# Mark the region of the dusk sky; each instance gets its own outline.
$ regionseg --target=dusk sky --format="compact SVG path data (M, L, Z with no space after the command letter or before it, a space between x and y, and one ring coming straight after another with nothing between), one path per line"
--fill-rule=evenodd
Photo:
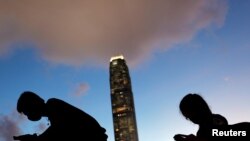
M0 141L11 141L14 135L41 133L48 127L49 121L45 118L37 122L30 121L24 116L16 112L16 102L21 93L28 90L36 93L46 100L53 97L61 99L83 110L93 116L106 130L108 141L114 141L109 79L109 59L113 56L123 54L128 65L132 82L139 138L140 141L174 141L173 136L177 134L196 134L198 126L185 119L179 111L179 103L183 96L189 93L197 93L203 96L213 112L225 116L230 124L245 121L250 121L250 41L250 0L153 0L104 0L45 0L41 1L27 0L18 1L0 0Z

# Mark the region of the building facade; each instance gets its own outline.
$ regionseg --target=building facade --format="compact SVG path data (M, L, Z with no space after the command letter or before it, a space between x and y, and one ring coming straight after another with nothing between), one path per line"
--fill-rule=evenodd
M115 56L117 57L112 57L110 60L110 85L112 109L113 119L113 125L114 129L115 141L138 141L138 136L135 111L133 96L132 90L131 81L128 68L126 64L125 60L123 56Z

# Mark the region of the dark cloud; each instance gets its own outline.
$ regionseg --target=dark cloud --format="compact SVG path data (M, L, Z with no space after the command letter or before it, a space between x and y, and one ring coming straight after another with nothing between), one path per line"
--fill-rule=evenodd
M64 63L76 65L95 63L98 64L106 63L111 56L118 54L124 54L129 64L136 64L149 57L155 49L159 50L168 48L177 43L182 43L188 41L193 38L198 31L211 25L222 25L227 11L227 4L225 0L138 0L107 0L103 1L99 0L44 0L40 1L28 0L16 1L2 0L0 7L0 52L7 52L6 49L10 47L10 43L22 41L34 42L37 46L38 50L44 59L57 63Z

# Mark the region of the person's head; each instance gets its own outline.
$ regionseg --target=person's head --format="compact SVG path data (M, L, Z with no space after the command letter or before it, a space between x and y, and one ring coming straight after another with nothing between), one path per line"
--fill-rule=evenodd
M20 96L17 103L17 111L20 113L22 113L27 116L29 120L35 121L40 120L43 114L43 109L45 105L45 103L43 99L36 94L32 92L28 91L24 91Z
M196 94L186 94L188 95L184 96L180 103L179 107L181 112L183 115L185 117L191 121L196 124L201 124L205 122L210 118L211 118L212 114L212 113L207 103L206 102L200 95Z

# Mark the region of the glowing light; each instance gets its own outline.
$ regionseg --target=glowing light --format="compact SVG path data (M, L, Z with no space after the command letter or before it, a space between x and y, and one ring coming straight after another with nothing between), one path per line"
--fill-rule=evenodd
M111 57L110 62L112 62L114 60L118 59L122 59L123 61L124 57L123 55L118 55L120 56L115 56Z

